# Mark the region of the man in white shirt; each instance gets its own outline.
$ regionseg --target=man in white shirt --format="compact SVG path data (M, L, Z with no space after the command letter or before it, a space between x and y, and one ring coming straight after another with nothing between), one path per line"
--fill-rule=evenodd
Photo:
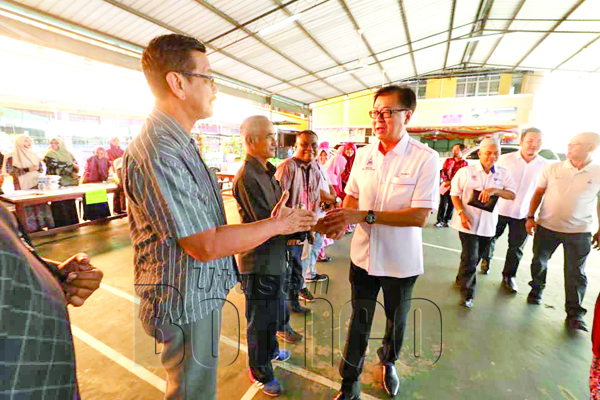
M499 216L495 235L491 240L489 245L483 253L481 267L482 273L488 274L491 260L493 256L496 241L504 232L507 226L509 228L508 241L508 247L503 272L502 287L508 292L513 294L517 292L516 276L518 267L523 255L523 249L528 237L525 225L530 202L537 187L538 179L549 162L538 154L542 147L543 135L538 128L528 128L522 132L519 151L503 155L499 159L496 165L507 169L515 184L515 192L516 196L514 200L499 199L497 204Z
M593 245L595 249L600 249L600 228L592 238L592 229L594 206L600 218L600 165L592 162L592 154L600 145L600 134L587 132L579 134L572 138L568 145L567 161L549 165L543 172L534 195L531 201L526 224L526 228L529 234L535 233L533 247L533 260L531 266L532 279L530 283L531 289L527 301L531 304L541 304L542 293L546 285L547 263L558 246L563 245L565 256L564 270L566 298L565 309L567 314L566 323L569 329L587 331L586 325L582 319L587 310L581 306L587 286L587 279L584 271L586 259ZM534 217L541 203L540 213L536 224Z
M460 169L451 182L451 197L456 211L450 225L454 229L458 230L462 246L461 260L456 283L460 285L461 297L459 305L468 309L472 309L476 282L476 267L481 257L481 253L488 245L495 234L498 217L498 210L497 203L491 212L471 205L477 200L485 206L495 199L491 197L496 196L512 201L515 197L514 183L508 171L504 168L495 165L500 153L500 143L494 139L486 139L482 141L478 152L480 163ZM479 195L474 191L479 191Z
M406 127L416 107L416 96L409 87L389 86L378 90L374 97L374 105L369 114L373 121L373 131L379 141L364 147L358 151L345 191L346 195L342 208L329 212L323 224L329 237L340 238L348 224L357 224L351 247L351 263L349 277L352 289L353 312L340 370L343 379L341 390L334 399L358 399L360 394L360 378L379 291L383 288L387 326L382 345L377 352L383 366L383 387L391 395L397 395L400 383L394 363L399 358L412 291L418 276L423 273L422 229L432 211L437 208L439 199L439 155L433 150L408 136Z

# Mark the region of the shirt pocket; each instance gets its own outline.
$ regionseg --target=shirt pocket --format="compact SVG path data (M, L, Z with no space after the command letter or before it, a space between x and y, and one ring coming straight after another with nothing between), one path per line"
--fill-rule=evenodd
M395 207L404 208L410 207L411 202L417 180L415 177L399 177L395 176L390 180L389 195L389 203Z

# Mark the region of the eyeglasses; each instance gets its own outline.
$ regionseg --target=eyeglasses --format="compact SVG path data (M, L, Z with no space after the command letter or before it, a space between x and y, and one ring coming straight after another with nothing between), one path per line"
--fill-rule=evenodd
M371 110L369 111L369 115L371 119L378 119L380 115L381 116L385 119L387 119L391 118L393 113L396 113L404 111L409 111L409 109L403 109L393 110L387 109L380 112L379 110Z
M211 85L215 84L215 78L213 77L214 76L197 73L196 73L185 71L177 71L180 73L184 75L202 78L206 79L210 81Z

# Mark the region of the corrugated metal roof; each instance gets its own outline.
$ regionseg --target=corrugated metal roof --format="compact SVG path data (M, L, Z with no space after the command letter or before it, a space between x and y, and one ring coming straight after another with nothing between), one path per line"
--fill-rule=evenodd
M600 0L456 0L453 13L451 0L382 0L375 2L360 0L297 0L283 8L284 0L98 0L0 0L0 8L58 26L52 16L74 25L66 28L98 40L98 34L106 36L106 42L113 43L115 38L132 45L143 47L154 37L174 31L192 35L204 41L209 47L209 59L215 72L260 88L264 88L302 102L309 102L382 85L382 67L391 81L412 78L416 74L423 75L446 67L453 69L481 65L593 71L600 67ZM296 13L303 13L300 19L266 35L257 32ZM481 40L472 44L457 39L481 34L486 35L507 30L511 32L500 39ZM486 20L477 20L480 6L492 5ZM361 67L365 67L349 74L329 79L323 79ZM33 10L15 9L14 4L22 4ZM472 57L465 56L467 47L473 53ZM452 42L448 43L452 20Z

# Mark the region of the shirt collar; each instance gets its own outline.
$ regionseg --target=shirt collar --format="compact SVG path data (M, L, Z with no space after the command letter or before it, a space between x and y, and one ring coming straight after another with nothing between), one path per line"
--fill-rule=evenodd
M246 161L247 163L252 165L266 173L270 176L274 176L276 170L275 166L271 163L267 161L266 166L266 168L255 158L252 156L247 154L246 157Z
M313 169L318 167L315 165L315 161L313 161L309 163L304 163L304 162L299 160L294 157L292 157L293 162L300 168L305 169Z
M157 107L155 107L150 114L149 118L168 128L167 131L176 141L179 145L183 146L187 146L191 143L194 144L195 142L187 131L171 116Z
M475 166L476 171L479 172L485 172L481 163L481 161L479 161ZM491 169L490 170L491 173L494 174L496 173L496 170L495 165L492 165Z
M409 140L410 138L407 132L405 131L401 139L392 150L391 152L396 154L396 155L400 156L404 155L408 146ZM380 142L378 142L377 147L377 152L380 153L379 148Z

